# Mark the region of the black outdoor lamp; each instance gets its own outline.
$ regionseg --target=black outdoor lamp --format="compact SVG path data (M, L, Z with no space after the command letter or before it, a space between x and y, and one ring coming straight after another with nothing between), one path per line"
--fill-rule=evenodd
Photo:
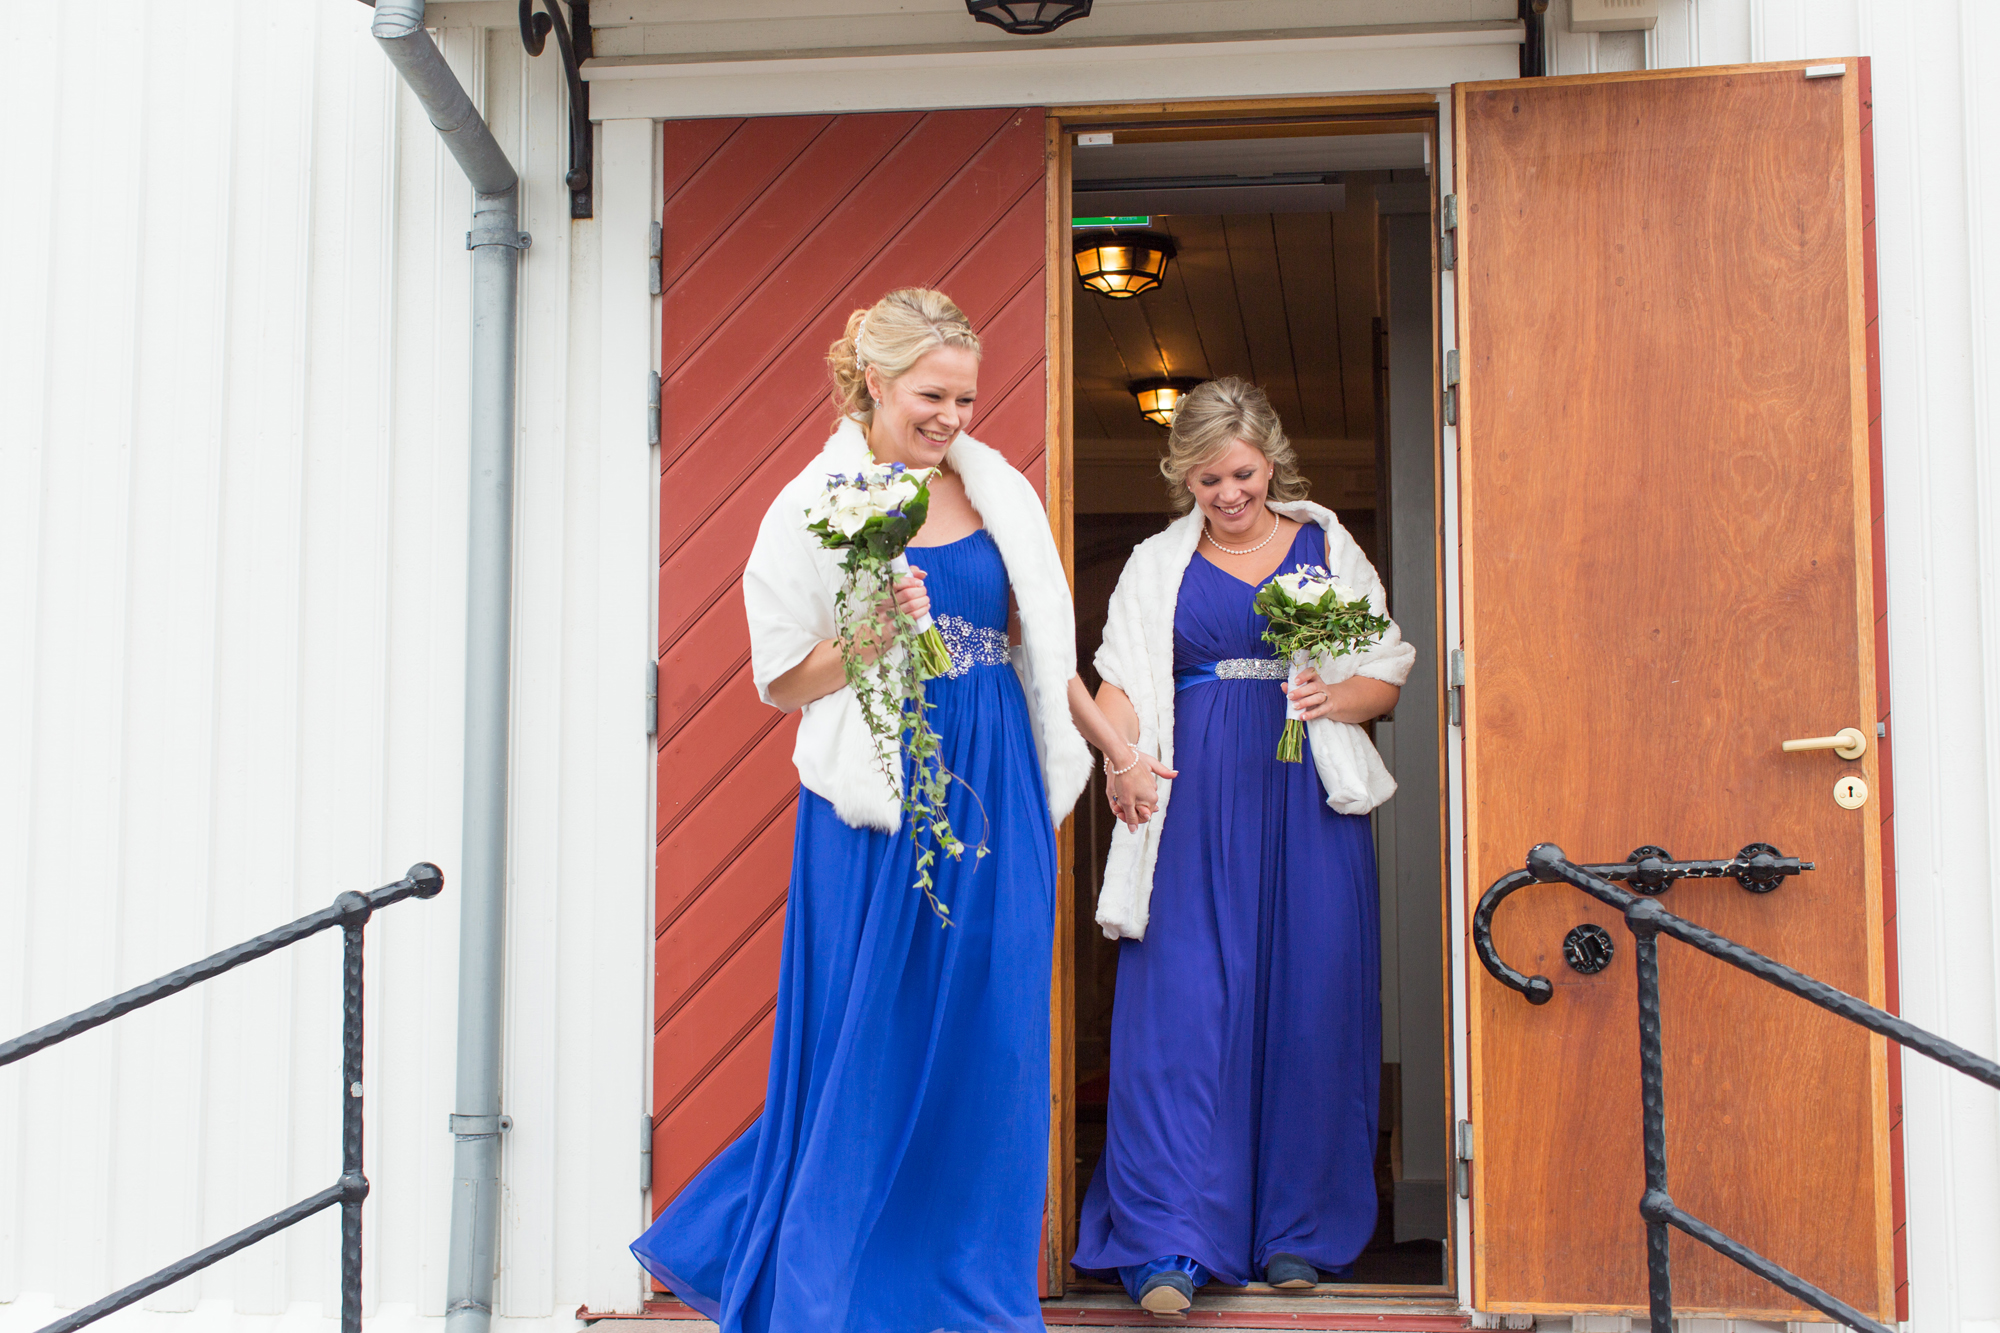
M1160 285L1175 248L1172 237L1152 232L1086 232L1078 234L1073 244L1074 261L1081 280L1089 289L1115 299L1131 298Z
M1012 35L1037 35L1049 33L1075 19L1089 16L1093 0L967 0L967 10L976 21L995 25Z

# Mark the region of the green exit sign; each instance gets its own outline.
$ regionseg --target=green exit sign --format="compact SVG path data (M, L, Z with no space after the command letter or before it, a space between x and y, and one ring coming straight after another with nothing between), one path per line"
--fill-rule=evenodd
M1133 216L1081 217L1073 218L1073 228L1080 229L1088 228L1127 227L1131 226L1144 227L1150 225L1151 219L1150 215L1137 215Z

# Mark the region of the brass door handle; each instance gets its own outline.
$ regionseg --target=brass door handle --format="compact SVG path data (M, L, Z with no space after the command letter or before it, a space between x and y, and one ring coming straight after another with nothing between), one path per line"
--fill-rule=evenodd
M1782 742L1782 749L1787 752L1831 749L1839 756L1846 759L1858 759L1866 753L1867 739L1864 732L1854 727L1848 727L1831 736L1817 737L1788 740Z

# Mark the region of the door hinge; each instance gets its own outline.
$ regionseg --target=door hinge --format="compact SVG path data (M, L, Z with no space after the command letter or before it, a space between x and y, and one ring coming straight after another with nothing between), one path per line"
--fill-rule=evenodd
M649 660L646 673L646 736L656 736L658 731L658 660Z
M1460 352L1455 348L1445 350L1444 361L1443 417L1446 425L1456 426L1458 419L1458 387L1460 380Z
M647 443L651 446L661 444L661 377L657 371L649 372L647 400Z
M1457 1120L1455 1127L1455 1155L1454 1170L1455 1190L1458 1198L1469 1198L1471 1187L1471 1168L1474 1152L1473 1124L1467 1120Z
M1441 202L1440 263L1443 270L1455 270L1456 254L1456 233L1458 226L1458 208L1455 194L1445 194Z
M1448 660L1448 722L1450 726L1463 727L1464 723L1463 692L1467 677L1465 655L1462 649L1451 649Z
M663 292L662 256L663 250L663 238L662 223L656 221L651 224L650 237L649 289L651 295L658 296Z
M652 1150L654 1123L650 1114L642 1111L642 1140L640 1158L640 1187L642 1191L650 1190L652 1185L653 1165Z

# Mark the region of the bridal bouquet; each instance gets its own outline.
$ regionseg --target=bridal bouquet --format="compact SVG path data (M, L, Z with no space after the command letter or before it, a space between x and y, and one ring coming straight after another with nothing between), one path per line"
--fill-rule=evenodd
M1366 594L1348 587L1321 566L1301 566L1289 573L1276 575L1258 593L1253 608L1269 622L1262 637L1291 662L1288 691L1311 662L1319 656L1335 657L1373 645L1390 626L1390 620L1371 612ZM1276 757L1283 762L1302 762L1304 729L1300 714L1288 696L1286 719Z
M910 570L904 549L926 520L929 497L928 482L934 469L910 469L899 463L871 465L851 475L831 473L824 493L807 511L808 527L828 549L846 550L850 581L866 568L878 575L884 567L889 573L887 584ZM904 645L913 656L923 679L947 674L953 666L945 645L928 614L914 624L914 633Z
M858 699L864 721L878 742L878 757L892 785L898 752L907 753L913 765L903 802L917 851L917 884L942 924L950 925L949 908L935 895L931 870L936 853L920 842L921 831L930 830L938 846L955 859L965 850L945 814L947 790L953 776L937 759L938 737L928 724L922 681L951 672L953 664L943 640L928 614L914 619L893 602L893 583L911 570L904 549L926 520L932 469L914 469L897 463L869 465L852 474L831 473L824 491L806 510L807 527L827 549L845 551L845 578L835 597L846 680ZM860 658L865 647L877 649L872 663ZM987 854L983 842L975 850L975 858Z

